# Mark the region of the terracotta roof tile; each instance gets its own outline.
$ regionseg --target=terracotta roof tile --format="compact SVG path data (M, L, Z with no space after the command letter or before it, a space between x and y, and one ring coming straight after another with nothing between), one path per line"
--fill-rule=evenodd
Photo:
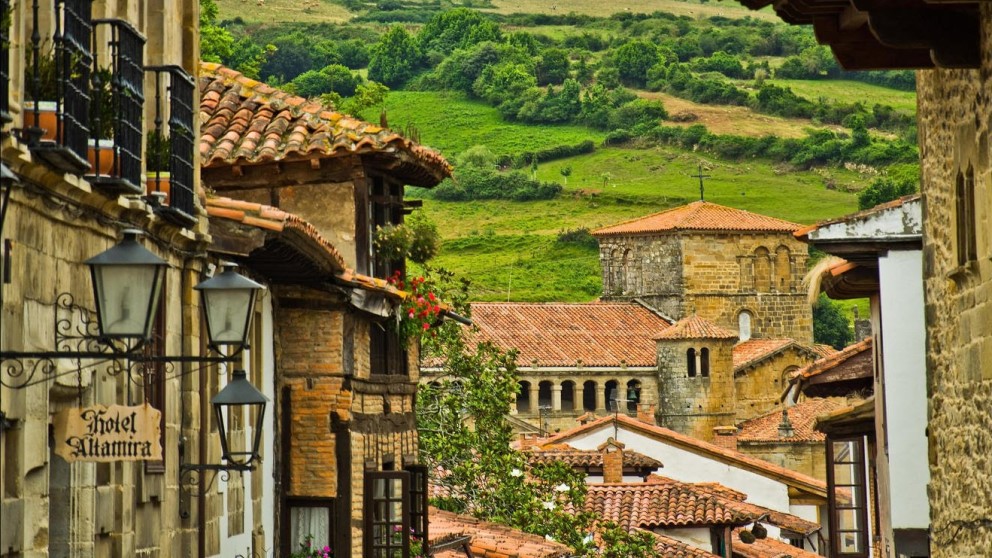
M660 554L663 558L717 558L717 555L693 546L668 536L660 534L644 529L639 530L651 534L654 541L654 550Z
M481 558L563 558L571 555L571 549L563 544L547 540L542 536L530 534L499 524L482 521L470 516L456 514L431 507L429 511L430 531L429 529L430 542L434 544L455 534L469 536L471 540L470 545L474 556Z
M853 357L867 351L872 350L872 338L868 337L861 341L848 346L839 352L835 352L804 367L799 369L794 373L793 378L801 378L806 379L823 373L834 368Z
M815 442L819 443L825 441L825 435L815 430L814 425L817 417L843 407L847 405L847 398L808 398L787 409L788 417L794 432L793 436L786 438L779 437L779 425L782 421L782 410L775 410L743 422L739 425L740 429L737 438L738 442Z
M333 263L336 270L343 271L347 268L343 257L333 244L326 240L313 225L299 217L275 208L256 203L242 201L229 198L212 196L206 198L205 203L207 214L212 218L229 220L251 227L277 232L281 232L287 229L295 230L307 237L323 249Z
M758 520L762 515L746 508L741 503L722 498L706 492L692 485L652 475L650 482L634 483L588 484L584 510L598 515L602 520L615 522L626 528L645 528L717 525L739 525Z
M740 499L741 493L715 483L694 483L692 486L701 491L709 493L726 501L732 502L735 507L743 513L747 513L759 517L760 521L769 523L778 527L804 535L818 531L822 526L794 515L760 506Z
M733 349L733 363L734 371L738 372L760 363L791 348L798 352L805 354L809 358L814 360L823 356L821 346L807 346L799 343L794 340L785 338L786 339L752 339L736 344Z
M518 351L518 366L576 366L579 360L583 366L656 366L656 345L652 338L669 326L669 322L637 303L473 303L471 309L473 322L478 326L477 341L490 340L503 350L514 349Z
M818 554L795 547L785 542L769 537L757 540L751 544L744 544L739 537L739 532L745 528L738 528L733 531L733 540L732 545L734 556L740 555L744 558L819 558Z
M702 201L697 201L690 204L592 231L594 236L603 236L697 230L728 231L765 231L794 233L801 225L775 218Z
M688 436L660 426L652 425L621 414L615 417L610 415L560 433L547 439L546 444L555 444L566 443L572 437L604 427L612 427L615 419L622 426L648 436L699 454L711 456L735 466L777 479L791 486L825 497L827 490L825 482L804 474L796 472L770 462Z
M328 110L319 103L310 101L267 86L217 64L201 62L199 84L201 96L200 109L201 134L199 148L203 167L239 164L249 164L316 157L327 157L355 153L372 153L396 159L407 166L409 181L420 186L432 186L451 175L451 166L440 154L417 144L397 134L368 123Z
M579 450L572 448L534 448L526 452L529 463L533 464L540 463L562 462L572 467L594 467L601 468L603 464L603 453L597 450ZM659 461L634 451L624 450L623 455L623 463L625 467L654 470L663 467L663 464Z
M692 315L677 322L654 337L655 340L707 339L735 339L739 336L735 331L716 325L709 321L696 315Z

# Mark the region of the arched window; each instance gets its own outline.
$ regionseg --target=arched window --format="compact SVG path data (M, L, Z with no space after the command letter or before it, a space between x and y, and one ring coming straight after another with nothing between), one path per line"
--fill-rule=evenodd
M610 252L609 273L609 285L608 283L609 294L620 294L622 291L622 270L621 251L618 249L614 249Z
M518 381L519 390L516 399L516 404L517 412L527 412L531 410L532 403L530 400L530 382L524 381Z
M771 285L771 266L770 261L769 252L765 247L760 247L755 250L754 272L755 290L759 292L769 292Z
M752 315L748 310L743 310L738 315L738 322L739 338L741 342L749 340L752 335Z
M590 380L583 383L582 405L583 410L590 411L596 411L596 396L597 382Z
M606 411L612 412L618 409L618 400L620 396L618 388L619 384L616 380L610 380L605 383L606 407Z
M538 404L538 408L542 407L546 407L550 408L552 405L552 382L547 380L539 382Z
M696 365L696 352L694 348L687 349L687 363L688 377L695 377L697 372Z
M710 369L709 368L709 352L708 348L702 348L700 352L700 375L703 377L708 377Z
M779 246L776 251L775 270L775 289L779 292L788 292L792 290L791 258L789 249L785 246Z
M566 411L573 411L576 409L575 394L575 381L567 380L561 383L561 410Z
M627 410L630 412L636 412L638 405L641 401L641 382L635 379L627 382L627 389L626 396Z
M621 268L620 281L617 286L621 293L624 294L628 293L633 290L633 285L632 276L630 267L632 263L632 254L630 249L626 249L623 253L621 264Z

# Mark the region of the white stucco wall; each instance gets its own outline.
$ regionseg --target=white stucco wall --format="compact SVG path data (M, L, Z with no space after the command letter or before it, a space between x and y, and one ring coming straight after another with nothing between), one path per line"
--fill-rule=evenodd
M749 495L746 501L781 512L790 512L790 503L787 484L741 468L673 446L626 429L621 425L617 433L617 440L625 445L627 450L635 451L661 461L664 466L657 472L663 476L685 482L716 482ZM567 443L578 449L594 449L614 435L613 425L604 425L604 427L569 438Z
M224 501L220 523L221 535L219 556L226 558L240 556L261 558L275 556L274 544L274 482L273 469L274 465L273 450L275 432L274 427L274 409L275 395L272 305L270 291L266 290L260 296L256 306L261 308L261 324L264 347L253 347L252 351L262 351L263 383L257 387L269 400L264 419L264 433L262 444L262 455L265 457L255 471L243 473L244 495L244 528L242 533L235 535L228 533L227 483L223 481L221 475L217 476L218 492L224 494ZM255 496L252 491L252 475L262 475L262 505L263 515L260 519L265 535L264 549L258 548L252 550L252 531L255 521L252 500ZM247 350L242 361L246 371L251 364L252 355ZM248 426L246 445L250 445L254 431ZM225 382L223 375L220 382L221 388ZM232 477L239 473L231 473Z
M708 551L712 551L712 544L710 530L709 528L685 528L663 529L658 528L655 532L675 539L695 547Z
M881 312L882 361L885 376L884 397L887 433L892 529L927 528L929 524L929 511L927 487L929 481L928 444L926 435L928 402L926 393L925 334L922 253L917 250L893 251L879 258L880 302Z

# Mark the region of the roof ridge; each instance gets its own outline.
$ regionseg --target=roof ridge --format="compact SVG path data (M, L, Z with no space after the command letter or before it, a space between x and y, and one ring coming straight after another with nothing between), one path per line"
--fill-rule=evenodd
M800 224L747 210L703 201L695 201L685 205L596 229L590 233L596 236L606 236L622 234L646 234L673 231L691 231L695 230L718 231L762 231L791 233L803 227ZM630 226L637 223L643 224L640 228ZM663 217L667 214L671 214L667 220Z

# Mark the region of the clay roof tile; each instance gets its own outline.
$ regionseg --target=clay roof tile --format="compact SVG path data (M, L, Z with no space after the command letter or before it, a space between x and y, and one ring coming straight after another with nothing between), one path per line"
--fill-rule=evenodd
M593 231L593 236L608 236L634 234L643 234L693 230L714 231L782 232L791 233L802 225L771 217L703 201L697 201L687 205L627 221Z

